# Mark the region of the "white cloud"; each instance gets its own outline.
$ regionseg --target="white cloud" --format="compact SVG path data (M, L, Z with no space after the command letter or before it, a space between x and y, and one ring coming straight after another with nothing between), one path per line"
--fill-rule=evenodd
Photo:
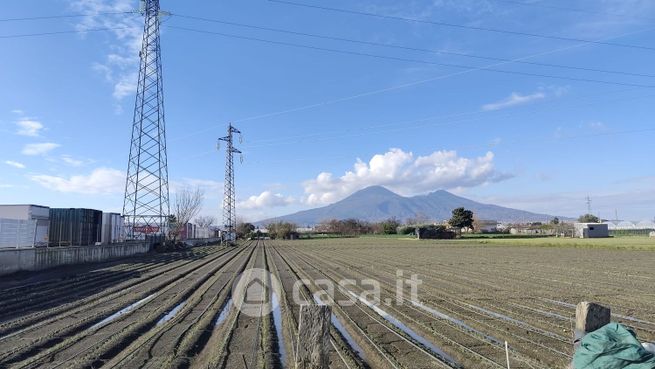
M655 15L655 3L650 0L603 0L601 1L591 2L592 6L586 16L575 22L568 28L561 31L565 33L575 34L581 38L594 39L609 38L617 38L616 35L634 30L636 26L650 26Z
M294 203L293 197L286 197L278 193L274 193L270 191L265 191L258 195L250 196L247 200L239 202L237 205L240 209L245 209L249 210L258 209L278 207L282 207L290 205Z
M120 100L129 95L133 95L136 90L137 75L134 71L138 67L141 44L143 21L142 17L125 14L94 16L84 17L83 21L76 26L79 31L98 28L111 28L115 41L110 47L112 51L106 55L105 61L92 64L93 69L103 74L106 80L114 85L113 98ZM136 10L138 2L130 0L115 0L111 1L91 0L74 0L71 5L71 9L84 13L128 12Z
M58 147L61 145L54 143L37 143L35 144L27 144L23 147L22 154L32 156L45 154Z
M29 177L33 181L48 189L60 192L87 194L101 194L120 193L124 190L125 182L125 173L119 170L108 168L97 168L87 175L75 175L68 178L62 176L40 175L33 175Z
M6 163L5 164L12 166L16 168L23 169L25 168L25 165L19 162L8 160L4 162Z
M310 205L326 204L340 200L356 191L372 185L382 185L402 195L413 195L440 189L451 189L459 187L472 187L509 178L509 175L498 172L493 166L494 153L488 152L483 157L471 158L459 157L455 151L436 151L426 156L416 156L411 152L406 152L400 149L394 148L383 154L374 155L367 164L358 158L352 170L337 178L331 173L323 172L316 177L303 183L306 195L305 202Z
M67 164L71 166L76 167L82 166L85 162L86 161L82 160L76 159L69 155L62 155L61 158L62 161Z
M518 93L514 92L508 97L502 100L495 102L486 104L482 106L482 110L487 111L491 111L503 109L526 104L539 100L546 98L546 94L540 91L535 93L527 95L522 95Z
M119 79L115 82L113 94L112 94L115 99L120 100L125 97L130 96L135 94L137 89L137 85L138 73L134 72L136 73L132 73L121 75Z
M44 128L43 124L38 121L32 119L26 118L22 118L16 122L18 129L16 132L19 135L34 137L38 136L40 131Z

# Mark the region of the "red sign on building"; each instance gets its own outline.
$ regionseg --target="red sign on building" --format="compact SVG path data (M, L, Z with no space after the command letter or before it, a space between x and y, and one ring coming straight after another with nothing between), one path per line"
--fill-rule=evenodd
M157 226L151 226L147 225L149 226L136 226L132 229L135 233L139 233L150 234L159 232L159 227Z

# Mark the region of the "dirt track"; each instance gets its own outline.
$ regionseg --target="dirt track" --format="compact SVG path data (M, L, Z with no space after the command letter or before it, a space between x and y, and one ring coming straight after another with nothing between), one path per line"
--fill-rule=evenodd
M612 306L616 319L635 328L641 339L655 340L655 316L650 308L655 300L650 292L655 275L652 269L655 253L646 252L555 248L481 246L396 240L358 239L352 240L252 241L235 248L211 246L180 253L144 256L122 261L56 269L45 272L12 276L0 280L0 368L269 368L292 367L299 310L292 289L299 278L311 281L296 291L302 302L314 303L323 280L335 283L349 278L356 283L334 289L335 301L351 301L334 306L330 356L331 368L504 368L504 342L509 341L512 368L563 368L571 358L571 326L575 302L592 299ZM252 316L235 309L231 292L237 275L250 267L267 270L280 281L280 291L265 286L253 292L260 297L276 298L280 309L265 316ZM403 269L405 277L416 273L422 281L417 301L393 302L396 292L396 270ZM369 278L379 282L381 302L352 298L367 292L361 281Z

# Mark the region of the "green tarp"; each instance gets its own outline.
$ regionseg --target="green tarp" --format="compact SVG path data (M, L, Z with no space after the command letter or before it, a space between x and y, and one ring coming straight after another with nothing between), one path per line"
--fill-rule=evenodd
M618 323L610 323L584 336L579 347L574 354L573 359L573 365L574 369L655 369L655 354L649 352L644 349L641 344L636 338L636 334L631 330Z

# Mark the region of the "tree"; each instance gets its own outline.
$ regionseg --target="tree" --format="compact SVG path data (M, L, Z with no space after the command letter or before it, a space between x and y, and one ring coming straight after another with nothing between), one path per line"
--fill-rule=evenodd
M274 239L287 239L291 238L291 235L296 232L297 227L294 223L280 221L278 222L269 224L266 227L269 233L269 236Z
M482 223L480 219L476 216L474 214L473 219L473 220L471 228L476 230L479 232L481 232L482 228Z
M173 208L174 212L169 218L169 237L174 243L180 235L182 230L200 211L204 200L204 191L197 187L195 190L185 188L176 192L175 203Z
M412 225L406 225L399 228L398 233L404 235L414 234L416 230L417 227Z
M209 228L216 220L216 218L212 216L199 216L194 219L195 224L199 227L204 228Z
M551 221L550 223L554 225L556 225L560 224L560 219L558 217L554 217Z
M250 234L254 231L256 227L252 224L248 222L242 222L237 224L236 233L237 231L237 237L243 238L247 238L249 234Z
M423 213L421 212L417 212L414 217L410 217L405 220L405 224L410 226L414 226L419 225L430 223L430 218Z
M396 234L398 227L402 224L394 217L391 218L386 220L380 223L382 231L385 234Z
M331 219L322 221L316 228L318 232L352 236L355 235L370 233L373 231L374 226L367 222L352 218L343 220Z
M583 214L585 215L582 215L578 218L578 222L583 223L600 223L600 219L596 216L592 214Z
M462 207L458 207L452 211L452 216L448 223L453 227L458 229L460 233L463 228L473 229L473 223L474 221L473 216L473 212Z

